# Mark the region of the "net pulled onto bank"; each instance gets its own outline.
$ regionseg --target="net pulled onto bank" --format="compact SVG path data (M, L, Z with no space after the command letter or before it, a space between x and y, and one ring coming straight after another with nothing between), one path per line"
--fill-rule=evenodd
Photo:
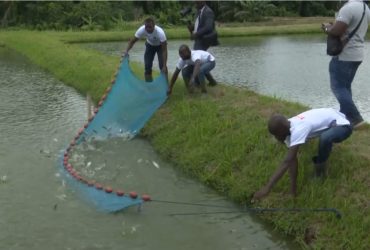
M113 188L108 185L100 183L83 175L73 167L71 159L75 146L97 140L105 140L110 138L121 137L128 139L132 138L143 128L145 124L155 112L165 101L167 97L167 81L165 75L161 74L151 82L146 82L138 79L130 69L128 57L124 57L122 60L115 77L99 102L98 107L94 110L94 114L82 128L78 132L67 148L63 152L58 163L66 177L68 184L78 191L86 201L95 205L99 211L113 212L121 210L134 205L139 205L151 198L147 195L139 195L135 192L126 192L120 189Z

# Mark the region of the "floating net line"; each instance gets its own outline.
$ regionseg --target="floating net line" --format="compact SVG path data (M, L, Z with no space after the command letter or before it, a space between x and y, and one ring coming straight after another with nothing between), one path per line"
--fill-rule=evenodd
M139 195L133 191L127 193L121 189L116 189L84 176L74 168L71 162L71 157L76 146L85 143L97 140L106 140L110 138L121 137L128 140L134 137L144 126L149 119L164 102L167 98L167 90L168 88L166 76L162 73L151 82L146 82L137 78L130 68L128 57L123 57L113 80L99 101L97 108L95 108L93 114L78 132L66 149L62 151L58 161L58 165L69 186L77 190L84 200L92 204L99 210L106 212L115 212L136 205L140 205L144 202L150 200L150 196L146 194Z

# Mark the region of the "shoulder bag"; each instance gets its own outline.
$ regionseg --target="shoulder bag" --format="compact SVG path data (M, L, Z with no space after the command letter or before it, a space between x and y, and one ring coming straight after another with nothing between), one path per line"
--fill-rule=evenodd
M357 31L362 22L363 19L365 14L365 2L364 4L364 8L361 20L360 21L356 27L348 36L343 38L338 36L335 36L328 34L327 39L327 54L331 56L335 56L339 55L342 51L344 47L347 43L353 36Z

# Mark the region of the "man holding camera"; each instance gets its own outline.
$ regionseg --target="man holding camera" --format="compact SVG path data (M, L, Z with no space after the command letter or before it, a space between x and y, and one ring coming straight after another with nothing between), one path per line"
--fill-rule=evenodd
M196 50L202 50L207 51L210 46L216 46L219 44L218 37L217 33L215 29L215 16L213 10L207 5L205 1L200 1L196 0L195 4L197 11L197 15L194 24L189 23L188 28L190 35L191 40L194 40L194 44L193 49ZM206 77L209 82L209 85L213 86L217 84L217 83L209 72Z
M355 129L365 124L365 122L361 115L352 98L352 91L351 86L357 70L359 66L362 62L364 57L364 45L365 37L370 19L370 11L366 4L360 0L349 0L339 11L334 24L328 23L322 24L322 29L329 35L336 37L340 37L344 42L343 50L337 55L332 57L329 65L329 69L331 89L340 104L340 111L345 114Z

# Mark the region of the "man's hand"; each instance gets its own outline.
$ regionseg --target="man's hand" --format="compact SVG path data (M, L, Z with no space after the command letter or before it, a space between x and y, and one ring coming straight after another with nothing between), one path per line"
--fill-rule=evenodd
M334 24L330 23L322 23L321 25L321 29L326 33L327 33L329 28Z
M193 76L189 81L189 86L196 86L195 78Z
M167 74L168 72L167 66L163 66L161 70L162 73Z
M193 33L194 29L194 24L193 26L189 20L187 27L190 33Z
M172 88L168 88L167 92L167 96L171 95L172 93Z
M191 33L191 38L190 36L191 40L195 40L197 37L196 33Z

